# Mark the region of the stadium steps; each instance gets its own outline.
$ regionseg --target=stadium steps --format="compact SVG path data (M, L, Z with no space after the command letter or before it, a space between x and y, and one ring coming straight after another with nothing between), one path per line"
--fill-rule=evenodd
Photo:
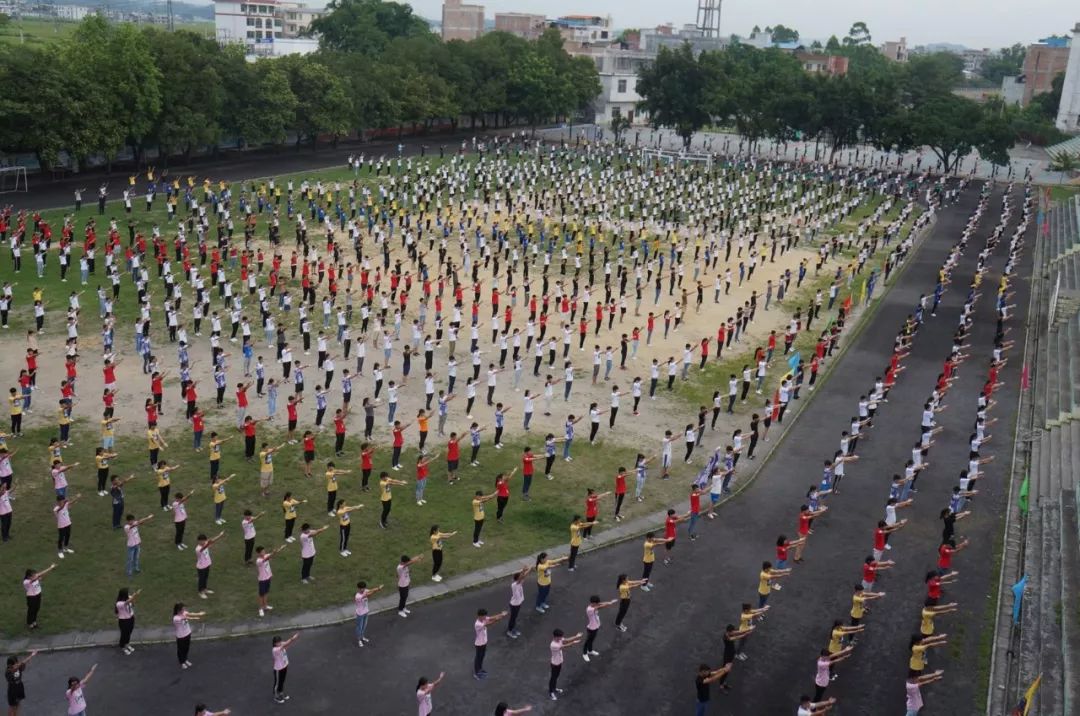
M1080 423L1074 422L1069 425L1073 433L1073 449L1071 467L1071 488L1062 491L1061 516L1061 532L1060 536L1062 576L1060 596L1060 617L1062 648L1062 714L1076 714L1080 706L1080 607L1080 525L1077 520L1078 502L1077 478L1080 474L1080 455L1076 449L1080 435Z
M1046 388L1044 406L1045 406L1044 423L1047 428L1060 424L1061 404L1061 389L1062 377L1060 373L1062 347L1061 331L1060 326L1055 325L1051 327L1047 338L1045 378Z

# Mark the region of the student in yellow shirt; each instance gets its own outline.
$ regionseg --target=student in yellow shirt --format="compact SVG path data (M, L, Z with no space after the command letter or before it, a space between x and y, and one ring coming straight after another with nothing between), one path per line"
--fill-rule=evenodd
M110 416L100 420L101 430L102 448L107 451L113 450L115 442L115 426L121 419Z
M61 446L66 448L70 446L69 435L70 437L70 427L72 420L70 413L70 405L67 401L61 400L59 406L57 413L57 420L59 428Z
M617 586L619 597L619 604L615 622L615 627L623 632L627 631L624 620L629 608L631 599L631 593L633 588L644 586L648 581L643 579L635 580L630 580L626 574L620 574L617 579Z
M180 464L170 466L163 459L157 463L155 470L157 477L157 487L159 491L161 510L165 511L169 510L169 494L171 490L171 472L180 467Z
M642 591L651 591L650 577L655 561L655 549L657 545L664 544L671 540L657 538L654 532L647 532L645 538L643 545L643 565L642 578L646 584L641 587Z
M497 496L497 491L485 496L482 490L477 490L474 494L472 501L472 507L474 524L473 533L473 546L478 548L483 546L483 542L480 538L485 519L485 503L493 499Z
M225 524L226 520L222 516L224 507L227 497L225 485L235 477L235 472L224 478L216 477L212 483L215 519L215 524L220 525Z
M920 633L925 637L934 635L934 619L937 615L953 612L957 610L957 603L953 602L945 605L935 606L924 606L921 611Z
M335 462L328 461L325 473L327 497L327 512L330 517L336 516L337 513L335 508L338 487L337 476L342 475L349 474L350 470L339 470L335 468Z
M827 648L829 655L835 655L844 649L845 645L850 635L858 633L864 630L865 625L843 627L841 620L834 620L830 633L830 637ZM850 643L854 643L854 638L852 638Z
M334 513L337 516L339 524L339 554L343 557L348 557L353 553L347 548L351 530L351 522L350 513L363 507L363 504L351 505L347 505L344 500L337 500Z
M388 518L391 511L392 501L392 495L391 490L392 486L404 486L408 483L404 481L391 478L387 472L384 471L380 473L379 483L381 507L380 526L383 530L388 528Z
M545 613L550 607L547 601L552 585L551 570L566 561L566 557L549 560L547 552L542 552L537 555L536 562L537 581L538 589L535 606L536 611L540 613Z
M429 539L432 553L432 581L441 582L443 578L439 573L443 562L443 554L444 540L452 537L456 535L458 531L444 532L440 531L437 524L431 527L429 535Z
M759 574L758 601L758 608L762 608L766 606L767 601L772 589L780 589L780 585L773 585L771 580L787 576L792 572L791 568L783 569L774 569L770 561L765 561Z
M221 456L222 456L221 445L231 439L233 436L222 438L215 432L211 432L209 442L209 452L210 478L212 483L219 472Z
M263 442L259 453L260 471L260 486L264 497L269 495L269 490L273 482L274 471L273 462L273 455L283 447L285 442L275 447L269 447L268 443Z
M21 437L22 433L21 428L24 402L21 393L15 388L10 388L8 400L10 408L11 434L17 437Z
M282 506L285 523L284 538L287 543L291 543L296 540L292 535L297 517L297 507L302 504L306 504L307 500L298 500L293 497L291 491L285 493L283 497Z
M156 467L159 462L159 450L167 448L168 445L161 435L156 422L152 422L148 426L146 433L150 462L152 467Z
M116 453L106 451L102 448L95 448L95 460L97 471L98 494L103 497L108 493L108 489L110 474L110 460L118 456Z
M919 676L926 667L928 662L927 655L927 649L935 647L944 646L947 642L947 634L923 637L922 635L912 635L910 643L909 677Z
M594 526L596 521L583 522L580 515L574 515L569 527L570 535L570 553L568 559L567 571L575 571L576 559L583 539L582 534L585 528Z
M864 615L865 611L869 609L866 605L866 601L871 601L885 596L885 592L872 592L865 590L861 584L854 585L854 593L852 597L852 606L850 612L850 624L853 626L859 626Z

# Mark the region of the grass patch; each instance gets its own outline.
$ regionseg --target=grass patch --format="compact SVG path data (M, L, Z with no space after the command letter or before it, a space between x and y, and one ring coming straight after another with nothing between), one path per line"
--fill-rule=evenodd
M1054 185L1049 188L1051 201L1064 201L1076 195L1080 194L1080 185Z

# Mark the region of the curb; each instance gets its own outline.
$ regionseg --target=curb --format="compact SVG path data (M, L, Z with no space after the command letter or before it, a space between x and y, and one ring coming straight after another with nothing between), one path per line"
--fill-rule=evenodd
M192 638L196 641L221 640L287 631L342 625L355 619L352 604L338 606L281 617L273 616L223 624L193 623ZM530 554L479 570L449 578L438 584L427 583L410 587L410 603L414 604L443 598L509 578L532 558ZM118 638L115 629L89 632L70 632L37 638L27 636L0 641L0 651L18 654L34 649L40 653L115 646ZM894 272L875 301L858 313L858 320L825 370L819 375L818 384L825 385L841 359L879 310L882 300L909 268L914 251L921 249L925 238L937 223L936 214L916 237L908 260ZM637 538L663 523L667 513L665 508L653 513L606 529L578 554L583 555ZM718 503L721 507L735 499L756 481L776 450L787 438L791 427L819 391L809 391L789 415L789 421L746 477L738 482L733 492ZM133 645L148 645L174 642L175 636L171 627L151 627L138 630L139 638L131 640ZM397 610L396 593L370 600L370 615ZM568 545L563 543L554 547L537 550L559 558L569 553Z

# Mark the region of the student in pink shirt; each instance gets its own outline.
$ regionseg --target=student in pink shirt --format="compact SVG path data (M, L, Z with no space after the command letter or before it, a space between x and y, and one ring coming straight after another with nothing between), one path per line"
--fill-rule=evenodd
M615 599L602 602L598 595L592 595L586 608L587 625L586 634L586 638L583 647L583 660L590 663L591 657L599 656L599 652L594 649L595 640L601 625L599 617L599 611L617 604L618 600Z
M357 583L357 591L354 596L355 612L355 634L357 641L359 647L363 647L365 643L371 641L365 635L369 612L369 598L374 594L382 590L384 585L381 585L368 589L365 581L361 581Z
M208 580L212 559L210 548L225 535L224 530L213 538L209 538L204 534L197 535L197 544L195 548L197 576L197 587L200 598L207 599L209 594L214 594L213 590L208 589Z
M23 586L26 597L27 610L26 623L29 629L38 629L37 617L40 609L42 598L42 589L40 580L58 566L54 563L40 573L28 568L24 574Z
M129 590L125 587L120 589L117 596L114 609L117 617L120 634L119 646L125 655L129 655L134 652L134 647L130 645L131 636L133 632L135 621L134 602L140 593L141 589L129 594Z
M416 692L418 707L418 716L428 716L433 712L432 693L437 686L441 683L445 676L445 672L440 672L439 677L434 681L430 683L426 677L420 677L417 686Z
M188 658L190 647L192 630L189 621L198 621L207 613L203 612L188 612L181 601L174 605L172 621L174 626L177 646L177 657L181 668L186 670L192 665Z
M487 678L487 673L483 668L483 664L488 640L487 627L507 617L510 612L504 611L489 617L487 610L482 608L478 610L474 626L475 637L474 642L475 651L474 662L474 679L481 680Z
M58 534L57 545L57 554L60 559L65 558L65 553L73 554L74 550L69 545L70 541L72 520L70 514L70 507L81 499L81 495L77 495L70 500L60 496L56 497L56 504L53 509L56 520Z
M422 555L410 558L406 555L402 555L399 563L396 568L397 574L397 584L399 597L398 606L398 615L403 618L407 618L411 611L407 609L407 602L411 581L410 566L422 560Z
M85 716L86 712L86 704L83 689L91 680L97 668L97 664L93 664L86 675L81 680L75 676L68 679L68 687L65 693L65 696L68 702L67 712L68 716Z
M549 645L550 657L549 697L553 701L558 701L558 695L564 691L557 687L558 680L564 660L563 649L567 647L573 646L582 641L583 636L580 632L570 637L565 637L562 629L554 629L552 640Z
M284 640L279 636L273 636L272 656L273 660L274 680L273 695L276 703L283 704L290 698L284 691L289 662L287 648L299 638L299 632Z
M316 553L314 538L328 529L329 525L325 525L321 528L312 531L309 523L303 523L301 527L300 541L301 545L301 556L302 560L301 571L301 580L303 584L308 584L315 579L311 575L311 571Z
M258 612L260 617L265 617L265 612L274 609L268 602L268 596L271 586L271 581L273 575L270 560L284 549L287 543L270 552L266 552L262 546L256 547L256 569L258 584L258 601L259 607Z
M141 537L139 529L141 525L153 519L153 513L137 521L133 515L129 513L126 517L126 523L123 528L125 533L127 550L126 573L129 578L134 574L141 572L140 558L141 552Z

